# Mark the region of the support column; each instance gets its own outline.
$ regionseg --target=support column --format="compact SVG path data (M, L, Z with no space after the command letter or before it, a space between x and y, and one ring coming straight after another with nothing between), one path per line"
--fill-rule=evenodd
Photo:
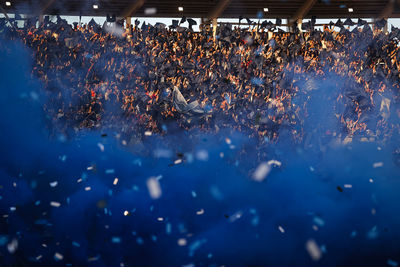
M302 29L302 19L298 19L296 22L296 26L299 30L301 33Z
M214 42L216 41L216 37L217 25L217 18L213 18L212 20L213 30L213 34Z
M377 20L378 19L374 18L372 19L373 25L372 23L371 27L373 31L374 33L376 29L376 28L375 24Z
M131 23L131 17L130 16L125 18L126 24L126 29L130 29Z
M388 22L387 22L383 29L383 33L386 33L384 34L388 33ZM386 20L388 20L387 18Z
M293 32L293 30L290 24L290 18L287 18L286 21L287 26L286 27L286 31L289 32Z

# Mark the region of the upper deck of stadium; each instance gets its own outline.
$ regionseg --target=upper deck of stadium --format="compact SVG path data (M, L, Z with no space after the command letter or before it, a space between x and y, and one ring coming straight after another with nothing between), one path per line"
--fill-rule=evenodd
M345 17L362 18L400 18L400 0L270 0L266 1L258 0L164 0L87 0L89 1L75 0L3 0L0 4L4 12L11 13L34 14L40 15L45 14L96 16L104 16L107 14L114 14L119 17L144 17L148 16L165 17L180 17L184 16L188 17L205 18L236 18L240 16L254 18L262 12L264 18L281 18L295 21L299 19L315 17L318 18L341 18Z

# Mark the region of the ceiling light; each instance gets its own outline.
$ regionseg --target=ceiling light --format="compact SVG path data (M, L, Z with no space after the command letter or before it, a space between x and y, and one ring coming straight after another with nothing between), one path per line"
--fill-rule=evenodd
M11 6L11 2L7 1L5 3L6 6Z
M100 7L96 4L94 4L93 7L93 9L98 9Z
M264 12L268 12L270 10L268 8L264 8L263 10Z
M348 8L348 12L352 13L354 11L353 8Z
M178 11L182 12L183 11L183 7L178 7Z

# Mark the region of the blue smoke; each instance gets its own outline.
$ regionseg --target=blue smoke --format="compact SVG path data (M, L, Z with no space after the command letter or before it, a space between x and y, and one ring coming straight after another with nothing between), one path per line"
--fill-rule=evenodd
M322 150L298 146L284 140L260 148L258 141L243 134L224 130L215 135L194 131L147 137L132 146L124 146L116 133L88 132L69 139L61 135L54 138L48 136L49 119L43 110L45 100L40 83L30 77L29 53L20 45L11 42L0 46L0 87L2 94L0 101L0 149L0 262L2 266L21 265L148 266L203 266L285 266L289 265L360 266L382 266L400 261L400 212L400 171L393 158L393 152L397 139L384 143L355 141L348 145L327 142ZM317 91L317 101L310 103L310 117L305 123L306 130L312 132L313 126L320 125L319 131L313 133L309 143L318 146L317 139L328 129L335 128L330 107L331 96ZM264 181L258 182L251 179L259 164L270 160L279 160L283 165L273 167ZM158 199L151 199L146 183L149 177L157 177L163 195ZM319 260L314 261L306 249L306 242L314 239L321 253Z

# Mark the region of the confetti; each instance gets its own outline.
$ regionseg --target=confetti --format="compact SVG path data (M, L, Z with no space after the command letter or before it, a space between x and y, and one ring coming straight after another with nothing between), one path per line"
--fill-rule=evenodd
M208 151L204 150L200 150L196 152L196 158L201 161L208 161L209 157Z
M61 205L59 202L51 201L50 204L52 207L60 207Z
M150 196L152 199L156 199L160 198L162 193L160 185L158 181L155 177L152 177L147 180L147 185Z
M321 249L320 248L315 241L316 240L311 239L306 242L306 249L310 256L313 261L318 261L321 259L322 255Z
M145 8L144 13L146 15L155 15L157 12L157 8Z
M377 163L373 163L373 168L376 168L383 167L384 163L383 165L383 162L375 162Z
M269 160L271 161L261 163L256 169L253 174L252 176L253 180L257 181L258 182L262 182L268 175L271 171L272 170L272 166L275 166L280 167L282 163L276 160Z
M270 172L271 171L271 167L268 163L264 162L266 163L261 163L256 169L252 176L254 180L260 182L264 180Z
M102 152L104 152L105 148L103 144L102 143L98 143L97 145L101 151Z
M60 261L63 260L64 256L61 254L57 252L54 254L54 258L56 261Z
M186 246L187 244L187 240L183 238L180 238L180 240L179 238L177 242L179 246Z
M202 209L198 211L195 213L198 215L203 215L204 213L204 209Z
M18 248L18 240L14 238L11 242L7 244L7 249L10 254L14 254Z

